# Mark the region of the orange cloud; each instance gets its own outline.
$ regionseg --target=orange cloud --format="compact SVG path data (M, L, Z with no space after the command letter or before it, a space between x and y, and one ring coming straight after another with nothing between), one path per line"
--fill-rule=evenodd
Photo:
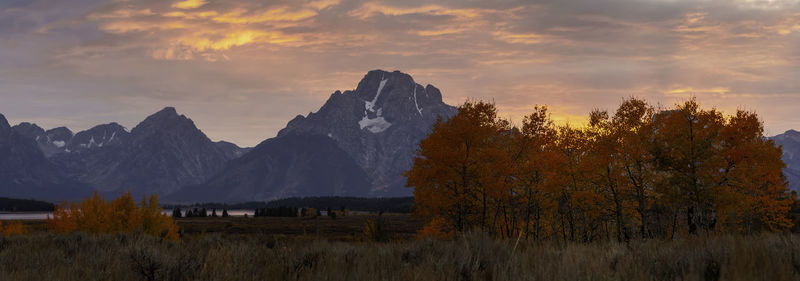
M456 16L463 18L476 18L480 16L480 14L477 10L471 9L452 9L437 5L426 5L418 7L408 8L403 8L384 5L377 3L369 2L364 4L359 8L354 10L349 13L352 16L363 19L370 17L376 14L381 14L395 16L414 14L446 15Z
M186 9L193 9L198 8L206 4L207 2L203 0L184 0L186 1L177 2L172 5L173 8Z
M165 22L167 23L159 22L131 21L114 21L101 25L101 29L107 32L119 34L123 33L156 30L161 30L184 29L188 26L181 22Z
M788 35L794 32L800 32L800 12L787 17L780 22L775 28L778 34L783 35Z
M438 36L457 33L463 32L469 30L466 28L460 27L456 27L452 28L450 27L446 27L441 29L428 30L424 30L416 31L416 35L417 34L421 36Z
M178 39L178 43L191 47L198 51L214 50L216 51L229 49L233 47L259 42L263 43L280 44L294 42L302 40L302 37L295 35L286 35L279 32L271 32L255 30L238 30L226 34L222 38L215 40L208 37L186 37Z
M340 3L340 0L320 0L316 1L313 1L307 4L306 6L319 10L325 9L325 8L337 5Z
M119 9L109 13L94 13L89 15L88 17L90 20L107 19L119 19L130 18L138 16L143 16L154 15L151 9L139 9L139 10L127 8L122 8L124 9Z
M523 34L514 33L502 31L494 32L493 31L493 35L499 40L504 41L509 43L532 44L536 44L540 43L544 41L544 37L545 36L531 33Z
M270 9L260 13L246 16L247 10L243 9L237 9L219 16L213 17L214 21L222 23L243 24L248 24L268 22L293 21L301 21L317 15L317 12L310 10L290 11L285 7Z
M724 97L730 92L729 88L720 87L708 88L700 88L696 89L691 87L683 87L685 88L680 88L669 90L663 93L668 96L681 97L689 97L694 95L703 94L709 94L714 95L718 97Z
M179 18L188 19L197 19L213 17L219 14L215 11L208 11L196 12L188 13L180 11L176 11L174 12L170 12L163 14L162 15L162 16L167 17Z

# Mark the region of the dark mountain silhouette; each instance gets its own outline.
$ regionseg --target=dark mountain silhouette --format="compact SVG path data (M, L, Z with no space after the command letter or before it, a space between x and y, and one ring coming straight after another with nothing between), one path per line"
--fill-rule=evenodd
M175 108L167 107L145 119L128 133L120 126L114 123L98 126L76 135L74 143L75 152L57 154L52 159L62 167L69 168L70 175L77 180L91 184L94 188L111 195L117 195L122 192L131 191L134 196L149 194L166 195L176 190L181 186L201 183L222 168L225 163L240 154L239 147L214 143L196 127L192 120L176 112Z
M336 91L318 111L294 118L275 138L265 141L239 159L230 162L225 169L205 183L186 187L168 197L169 200L194 202L219 200L236 201L268 200L293 196L322 196L339 195L362 196L407 196L412 194L412 190L405 187L405 178L401 175L411 167L418 143L427 136L433 125L439 118L448 118L456 113L457 109L444 103L440 91L431 85L423 86L415 83L412 77L399 71L391 72L377 70L368 72L354 91Z
M242 157L231 161L225 169L202 185L189 186L165 199L171 201L194 202L239 202L298 196L333 195L357 195L362 196L369 193L370 185L364 172L355 162L328 137L308 134L290 134L279 138L275 138L264 141Z
M416 83L410 75L398 71L390 72L375 70L369 72L360 82L355 90L342 92L336 91L318 111L307 116L298 116L279 132L278 137L291 133L301 133L328 136L350 155L367 174L372 187L371 196L404 196L411 195L411 190L405 187L405 178L401 175L411 167L418 143L428 135L434 123L440 118L449 118L457 113L457 109L444 103L440 91L432 85L423 86Z
M783 153L782 158L786 166L783 171L787 181L789 182L789 188L796 191L800 192L800 132L793 130L789 130L784 133L772 137L776 144L782 147Z
M5 117L0 113L0 197L25 198L33 198L45 200L57 200L82 198L90 195L92 190L89 186L68 178L64 172L46 158L40 147L40 143L26 135L10 127ZM31 127L26 125L20 130L25 130Z
M67 145L73 137L72 131L65 127L60 127L52 129L46 131L37 125L32 123L24 122L12 127L13 130L30 139L36 142L41 151L48 157L66 151Z
M105 124L99 125L87 130L79 132L70 140L65 152L75 153L105 147L122 145L126 142L130 134L124 127L116 123Z

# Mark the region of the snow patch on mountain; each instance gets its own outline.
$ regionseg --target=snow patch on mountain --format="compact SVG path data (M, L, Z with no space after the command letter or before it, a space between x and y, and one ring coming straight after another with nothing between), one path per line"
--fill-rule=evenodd
M365 101L365 110L363 118L358 122L361 130L366 129L373 133L380 133L384 131L389 128L392 124L386 120L382 115L382 109L376 109L374 108L383 89L388 81L388 79L383 79L381 80L375 96L372 101ZM377 113L375 118L369 118L369 112Z
M417 100L417 94L416 92L417 86L415 83L413 93L414 98L415 106L418 112L421 117L423 116L422 111L422 110L419 106Z
M388 122L381 116L371 119L365 116L358 122L362 130L366 128L369 131L373 133L380 133L391 127L392 124Z
M365 109L366 111L375 112L375 111L374 107L385 85L388 81L388 79L382 79L380 82L377 92L375 96L372 101L365 101Z

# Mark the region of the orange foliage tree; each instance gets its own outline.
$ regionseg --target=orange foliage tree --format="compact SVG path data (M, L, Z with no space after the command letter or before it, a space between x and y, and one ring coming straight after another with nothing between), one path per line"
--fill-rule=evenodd
M0 232L3 236L20 235L27 234L27 231L23 225L19 222L5 223L1 221L0 222Z
M439 121L434 126L434 133L420 143L420 157L416 158L412 169L406 173L409 185L418 187L414 191L418 205L417 212L431 218L444 218L456 231L462 231L477 227L483 230L488 230L492 219L490 205L491 195L499 196L493 189L503 181L491 168L491 164L502 165L502 159L497 159L499 153L495 144L498 140L505 123L498 119L495 106L489 103L468 101L459 107L459 114L446 121Z
M428 138L421 142L413 167L406 174L409 187L415 187L416 214L429 218L429 223L420 233L440 237L443 230L464 231L475 229L501 237L550 238L578 241L601 239L629 240L633 237L673 237L677 232L720 231L747 233L758 231L778 231L790 228L792 224L787 215L795 200L787 191L782 172L781 150L763 136L763 125L755 113L742 111L728 117L716 109L703 109L692 99L668 109L657 110L642 99L629 98L611 115L607 111L595 110L589 116L588 127L555 126L545 107L536 107L519 128L498 116L494 104L478 101L468 101L459 107L459 113L451 119L437 122Z
M145 233L170 239L178 239L178 229L171 216L163 214L156 195L141 199L141 203L137 206L130 193L125 193L109 202L95 192L93 196L79 203L63 203L54 209L53 216L47 218L47 227L55 233L65 233L75 231L80 231L95 234L141 231Z

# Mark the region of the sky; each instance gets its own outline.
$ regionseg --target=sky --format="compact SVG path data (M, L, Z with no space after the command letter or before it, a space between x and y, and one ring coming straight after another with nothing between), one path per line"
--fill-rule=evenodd
M800 0L550 0L536 1L494 0L388 1L366 0L69 0L1 0L0 5L0 111L11 123L34 122L46 129L64 125L76 132L102 123L117 122L129 128L165 106L174 106L214 140L225 140L249 147L275 135L294 116L316 111L335 90L352 90L370 69L399 70L413 76L418 83L434 85L442 91L445 102L456 106L468 99L494 100L502 116L519 123L534 105L548 105L557 121L580 125L592 109L614 110L626 97L636 96L666 107L695 96L704 107L715 107L730 114L739 108L759 113L769 136L800 127Z

